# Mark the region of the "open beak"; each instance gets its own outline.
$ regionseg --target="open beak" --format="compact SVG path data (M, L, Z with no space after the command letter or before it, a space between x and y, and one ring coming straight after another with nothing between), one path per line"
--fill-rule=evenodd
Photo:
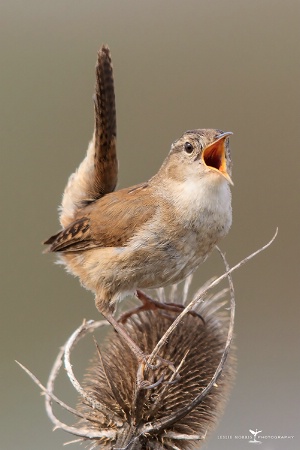
M202 153L202 159L205 165L210 169L216 171L226 178L227 181L233 186L233 182L227 171L226 160L226 154L225 141L226 137L233 134L232 132L225 132L219 135L218 139L204 149Z

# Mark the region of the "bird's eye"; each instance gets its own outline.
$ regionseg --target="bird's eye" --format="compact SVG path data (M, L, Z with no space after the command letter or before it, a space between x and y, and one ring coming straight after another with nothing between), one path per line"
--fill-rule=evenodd
M185 142L184 147L185 151L189 154L191 154L193 151L193 145L189 142Z

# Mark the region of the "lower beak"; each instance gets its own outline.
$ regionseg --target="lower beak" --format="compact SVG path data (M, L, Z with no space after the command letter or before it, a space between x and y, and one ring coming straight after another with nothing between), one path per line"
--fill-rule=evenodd
M225 141L227 137L234 133L230 132L225 132L218 137L218 139L204 149L202 153L202 159L205 165L210 169L219 173L233 186L233 182L227 171L226 158L226 152Z

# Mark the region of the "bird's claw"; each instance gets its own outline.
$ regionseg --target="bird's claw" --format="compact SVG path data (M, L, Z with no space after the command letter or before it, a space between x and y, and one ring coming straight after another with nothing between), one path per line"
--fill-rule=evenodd
M185 306L177 303L168 302L164 303L153 299L145 294L143 291L137 290L136 294L139 299L142 303L142 305L132 309L124 313L119 317L118 322L124 324L130 317L143 311L147 311L152 310L156 311L160 310L162 315L167 318L171 320L172 316L167 313L180 313L184 310ZM195 317L198 317L202 322L205 326L205 320L200 314L192 310L187 313Z

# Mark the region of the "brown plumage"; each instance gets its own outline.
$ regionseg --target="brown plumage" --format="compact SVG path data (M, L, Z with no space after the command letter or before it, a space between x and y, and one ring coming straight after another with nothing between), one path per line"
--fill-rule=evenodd
M225 345L227 320L221 312L216 313L214 305L208 302L198 310L205 320L205 327L199 318L189 315L178 325L161 352L161 357L174 361L175 367L182 363L179 382L169 385L161 384L154 389L136 391L137 361L133 354L118 336L112 333L106 341L106 350L102 352L103 364L96 356L85 378L85 390L103 404L115 415L118 425L90 406L81 402L78 409L89 415L90 421L84 423L89 430L115 430L115 440L104 438L90 441L91 448L136 450L165 449L184 449L198 448L205 440L207 434L213 429L223 410L235 374L235 363L234 348L230 353L221 376L209 394L195 407L188 414L184 414L184 408L191 404L192 400L207 386L219 363ZM149 353L170 325L170 320L157 313L147 312L132 317L126 325L127 332L138 342L145 353ZM165 369L161 368L154 372L149 372L151 384L159 379ZM165 372L165 382L171 376L170 372ZM120 427L120 420L124 425ZM83 426L82 421L78 425Z
M188 131L172 144L170 151L158 172L147 183L114 192L117 180L116 133L116 119L112 67L108 48L104 46L99 52L96 70L95 121L94 135L86 156L76 172L70 177L64 193L60 213L61 231L47 240L48 251L58 253L61 261L71 273L78 277L84 286L95 293L96 307L125 339L140 361L146 357L113 316L116 302L140 289L161 287L179 282L193 272L207 257L220 239L228 233L232 220L230 183L232 166L229 145L229 133L216 129L197 129Z
M93 248L116 247L124 247L130 239L135 233L153 214L157 208L152 199L152 191L146 183L129 188L123 189L107 195L100 199L101 207L87 206L77 213L78 218L62 231L48 239L45 243L50 245L48 251L53 252L66 252L82 250L87 250ZM122 208L115 208L116 203L122 203ZM124 223L126 223L126 227L124 229ZM135 219L138 215L138 221Z
M118 162L116 152L116 114L113 75L110 53L108 46L103 46L98 53L98 59L96 69L96 80L94 100L95 108L95 137L94 135L95 147L94 161L95 167L95 177L90 194L91 199L96 199L114 190L117 184L118 170Z

